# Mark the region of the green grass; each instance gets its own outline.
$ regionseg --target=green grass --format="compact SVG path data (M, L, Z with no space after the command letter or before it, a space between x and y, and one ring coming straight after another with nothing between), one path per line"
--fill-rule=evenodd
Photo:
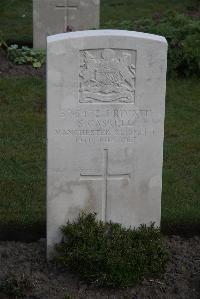
M106 23L112 19L113 20L123 21L124 20L130 20L130 21L142 18L147 18L152 16L156 13L162 13L168 10L174 10L184 12L189 8L196 4L196 0L181 0L183 1L177 0L101 0L101 24Z
M167 89L166 108L165 140L164 151L163 191L162 202L162 219L163 229L168 232L178 231L186 231L190 232L200 230L200 155L200 119L199 115L200 111L200 89L199 80L195 79L187 80L175 80L171 79L168 83Z
M11 237L15 234L26 234L28 238L43 234L45 230L45 127L45 86L42 80L34 78L5 78L0 80L1 145L0 180L0 231L9 233ZM167 84L165 139L162 208L162 226L164 231L169 232L191 232L200 227L200 171L200 137L199 133L200 123L199 113L200 109L200 88L197 79L183 80L170 79Z
M42 80L34 78L5 78L0 80L0 113L1 117L0 130L1 141L0 148L1 152L0 171L0 235L5 231L9 231L9 235L18 234L20 239L21 232L29 234L31 239L30 231L34 228L33 234L39 232L43 233L45 229L45 112L45 85Z
M123 21L124 20L133 20L138 19L144 17L149 17L153 15L158 12L163 12L169 9L178 11L183 12L189 7L193 7L197 1L197 0L151 0L101 0L101 25L103 25L112 19L113 20ZM32 0L0 0L0 32L2 32L4 39L10 44L17 43L31 45L32 43Z
M5 40L12 44L17 43L28 44L32 44L32 0L0 0L0 31L2 35Z

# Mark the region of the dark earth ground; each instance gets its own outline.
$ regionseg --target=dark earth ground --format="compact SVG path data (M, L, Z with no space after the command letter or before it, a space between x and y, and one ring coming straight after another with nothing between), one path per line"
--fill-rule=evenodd
M166 246L169 248L171 255L165 275L159 280L145 280L135 288L110 290L97 288L84 284L76 277L59 269L57 269L51 264L46 264L45 249L45 238L35 243L7 242L0 242L0 284L10 277L25 277L31 286L26 291L26 295L22 298L33 299L52 299L97 298L156 299L173 299L177 298L184 299L200 299L200 237L183 238L178 236L165 237ZM43 79L45 78L45 67L38 69L34 69L30 66L25 65L21 66L17 66L8 61L4 52L0 50L0 76L38 76ZM16 298L7 296L6 294L0 293L0 299Z
M16 277L25 277L29 282L29 288L27 288L25 298L30 299L65 299L86 298L90 299L107 298L120 299L124 298L129 299L179 299L200 299L200 237L196 237L185 239L178 236L172 236L165 239L166 244L171 254L170 260L168 264L166 273L158 280L148 279L150 280L144 280L141 284L134 288L122 289L105 289L87 285L82 282L76 277L71 274L67 273L60 269L56 269L54 265L46 263L45 252L45 239L30 244L11 242L0 242L0 283L12 275ZM0 292L0 298L2 299L15 298L13 297L8 297L4 294Z

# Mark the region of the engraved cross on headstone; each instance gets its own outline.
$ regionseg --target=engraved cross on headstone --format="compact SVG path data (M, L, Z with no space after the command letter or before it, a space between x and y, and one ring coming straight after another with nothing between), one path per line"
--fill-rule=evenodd
M98 180L103 181L102 203L102 221L107 221L107 212L108 192L108 181L111 180L122 180L126 179L129 180L131 176L131 174L130 173L110 174L108 170L108 149L104 149L103 169L103 174L98 175L96 174L80 174L80 180L82 181L86 181L90 180L90 181L94 180Z
M76 10L80 3L80 0L64 0L64 2L59 4L59 2L56 6L56 9L64 9L65 13L65 27L64 27L66 32L72 31L72 29L73 29L69 23L69 11L72 10Z

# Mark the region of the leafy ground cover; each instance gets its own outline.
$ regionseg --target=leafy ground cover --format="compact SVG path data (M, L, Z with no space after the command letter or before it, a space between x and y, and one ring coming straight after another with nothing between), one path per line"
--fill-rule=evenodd
M169 255L162 236L159 230L152 225L149 227L142 225L137 229L125 229L119 224L110 222L106 223L97 220L95 214L90 214L86 215L82 214L74 222L63 225L61 230L63 237L63 241L56 245L56 255L54 259L57 263L61 265L66 269L75 273L86 282L97 286L112 287L129 287L134 286L145 278L148 279L157 279L166 271L166 265L169 260Z

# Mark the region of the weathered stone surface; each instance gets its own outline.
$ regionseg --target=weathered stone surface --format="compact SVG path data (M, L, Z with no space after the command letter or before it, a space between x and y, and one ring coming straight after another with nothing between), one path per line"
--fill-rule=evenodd
M167 51L167 44L165 38L153 35L135 32L112 30L88 31L64 34L48 37L48 144L48 182L47 187L48 221L47 225L48 237L48 248L50 253L52 245L60 240L59 227L67 221L75 219L80 212L96 212L99 218L105 221L112 221L121 223L127 227L136 227L143 223L148 224L154 222L160 226L164 124Z
M33 42L34 48L46 48L46 36L69 31L85 30L90 29L95 29L99 27L100 5L100 0L33 0Z

